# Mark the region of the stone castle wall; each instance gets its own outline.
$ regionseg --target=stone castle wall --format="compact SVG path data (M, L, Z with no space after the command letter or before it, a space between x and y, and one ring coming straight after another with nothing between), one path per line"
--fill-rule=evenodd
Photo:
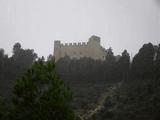
M95 36L91 36L86 44L85 42L79 43L67 43L63 44L59 41L55 41L54 44L54 51L55 61L57 61L61 58L66 57L64 56L69 56L71 59L76 58L74 59L79 59L83 57L86 57L91 58L95 60L105 60L106 53L104 48L100 45L100 37Z

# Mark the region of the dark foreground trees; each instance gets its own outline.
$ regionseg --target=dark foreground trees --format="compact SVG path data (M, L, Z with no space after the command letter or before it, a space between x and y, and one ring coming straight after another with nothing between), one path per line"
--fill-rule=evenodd
M69 89L65 86L63 82L58 76L55 71L55 67L53 62L51 61L46 63L41 60L39 60L31 67L21 79L17 80L14 89L14 94L12 103L8 111L8 116L4 119L15 120L73 120L74 118L74 114L71 108L70 104L72 97L72 95Z

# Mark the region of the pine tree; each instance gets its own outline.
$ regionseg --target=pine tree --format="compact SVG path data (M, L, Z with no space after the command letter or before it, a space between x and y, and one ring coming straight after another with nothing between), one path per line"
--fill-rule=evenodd
M124 50L122 53L122 55L118 61L118 69L117 67L118 71L119 75L120 73L120 78L123 78L121 79L126 80L127 79L129 75L130 65L130 57L128 52L126 51L128 50Z
M63 82L56 73L55 70L55 66L53 62L51 61L46 63L42 60L38 60L27 72L21 79L17 80L14 89L13 108L11 112L10 118L14 120L73 120L74 118L74 114L70 106L70 102L72 98L72 95L70 90L65 86Z
M134 56L136 57L133 58L132 65L132 71L134 75L135 76L139 78L143 78L141 79L147 78L151 78L155 75L153 75L154 65L154 59L155 53L154 46L150 43L146 44L145 43L141 49L140 49L138 54Z

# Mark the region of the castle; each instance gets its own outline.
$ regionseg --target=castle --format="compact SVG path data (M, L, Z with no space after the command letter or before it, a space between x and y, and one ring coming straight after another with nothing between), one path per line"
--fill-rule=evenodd
M62 58L66 56L70 57L72 59L79 59L83 57L86 57L91 58L95 60L100 60L104 61L106 56L106 52L104 48L100 45L100 37L94 35L90 37L87 43L84 42L80 43L67 43L63 44L58 40L54 41L54 53L55 61L57 61L61 58Z

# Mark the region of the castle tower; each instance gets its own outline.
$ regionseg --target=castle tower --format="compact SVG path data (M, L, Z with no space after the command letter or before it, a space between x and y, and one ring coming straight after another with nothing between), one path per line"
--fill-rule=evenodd
M96 45L100 45L100 37L93 35L89 38L88 44L89 43L91 43L93 45L98 44Z
M61 44L59 40L55 40L57 41L54 41L54 53L55 61L59 60L61 57Z

